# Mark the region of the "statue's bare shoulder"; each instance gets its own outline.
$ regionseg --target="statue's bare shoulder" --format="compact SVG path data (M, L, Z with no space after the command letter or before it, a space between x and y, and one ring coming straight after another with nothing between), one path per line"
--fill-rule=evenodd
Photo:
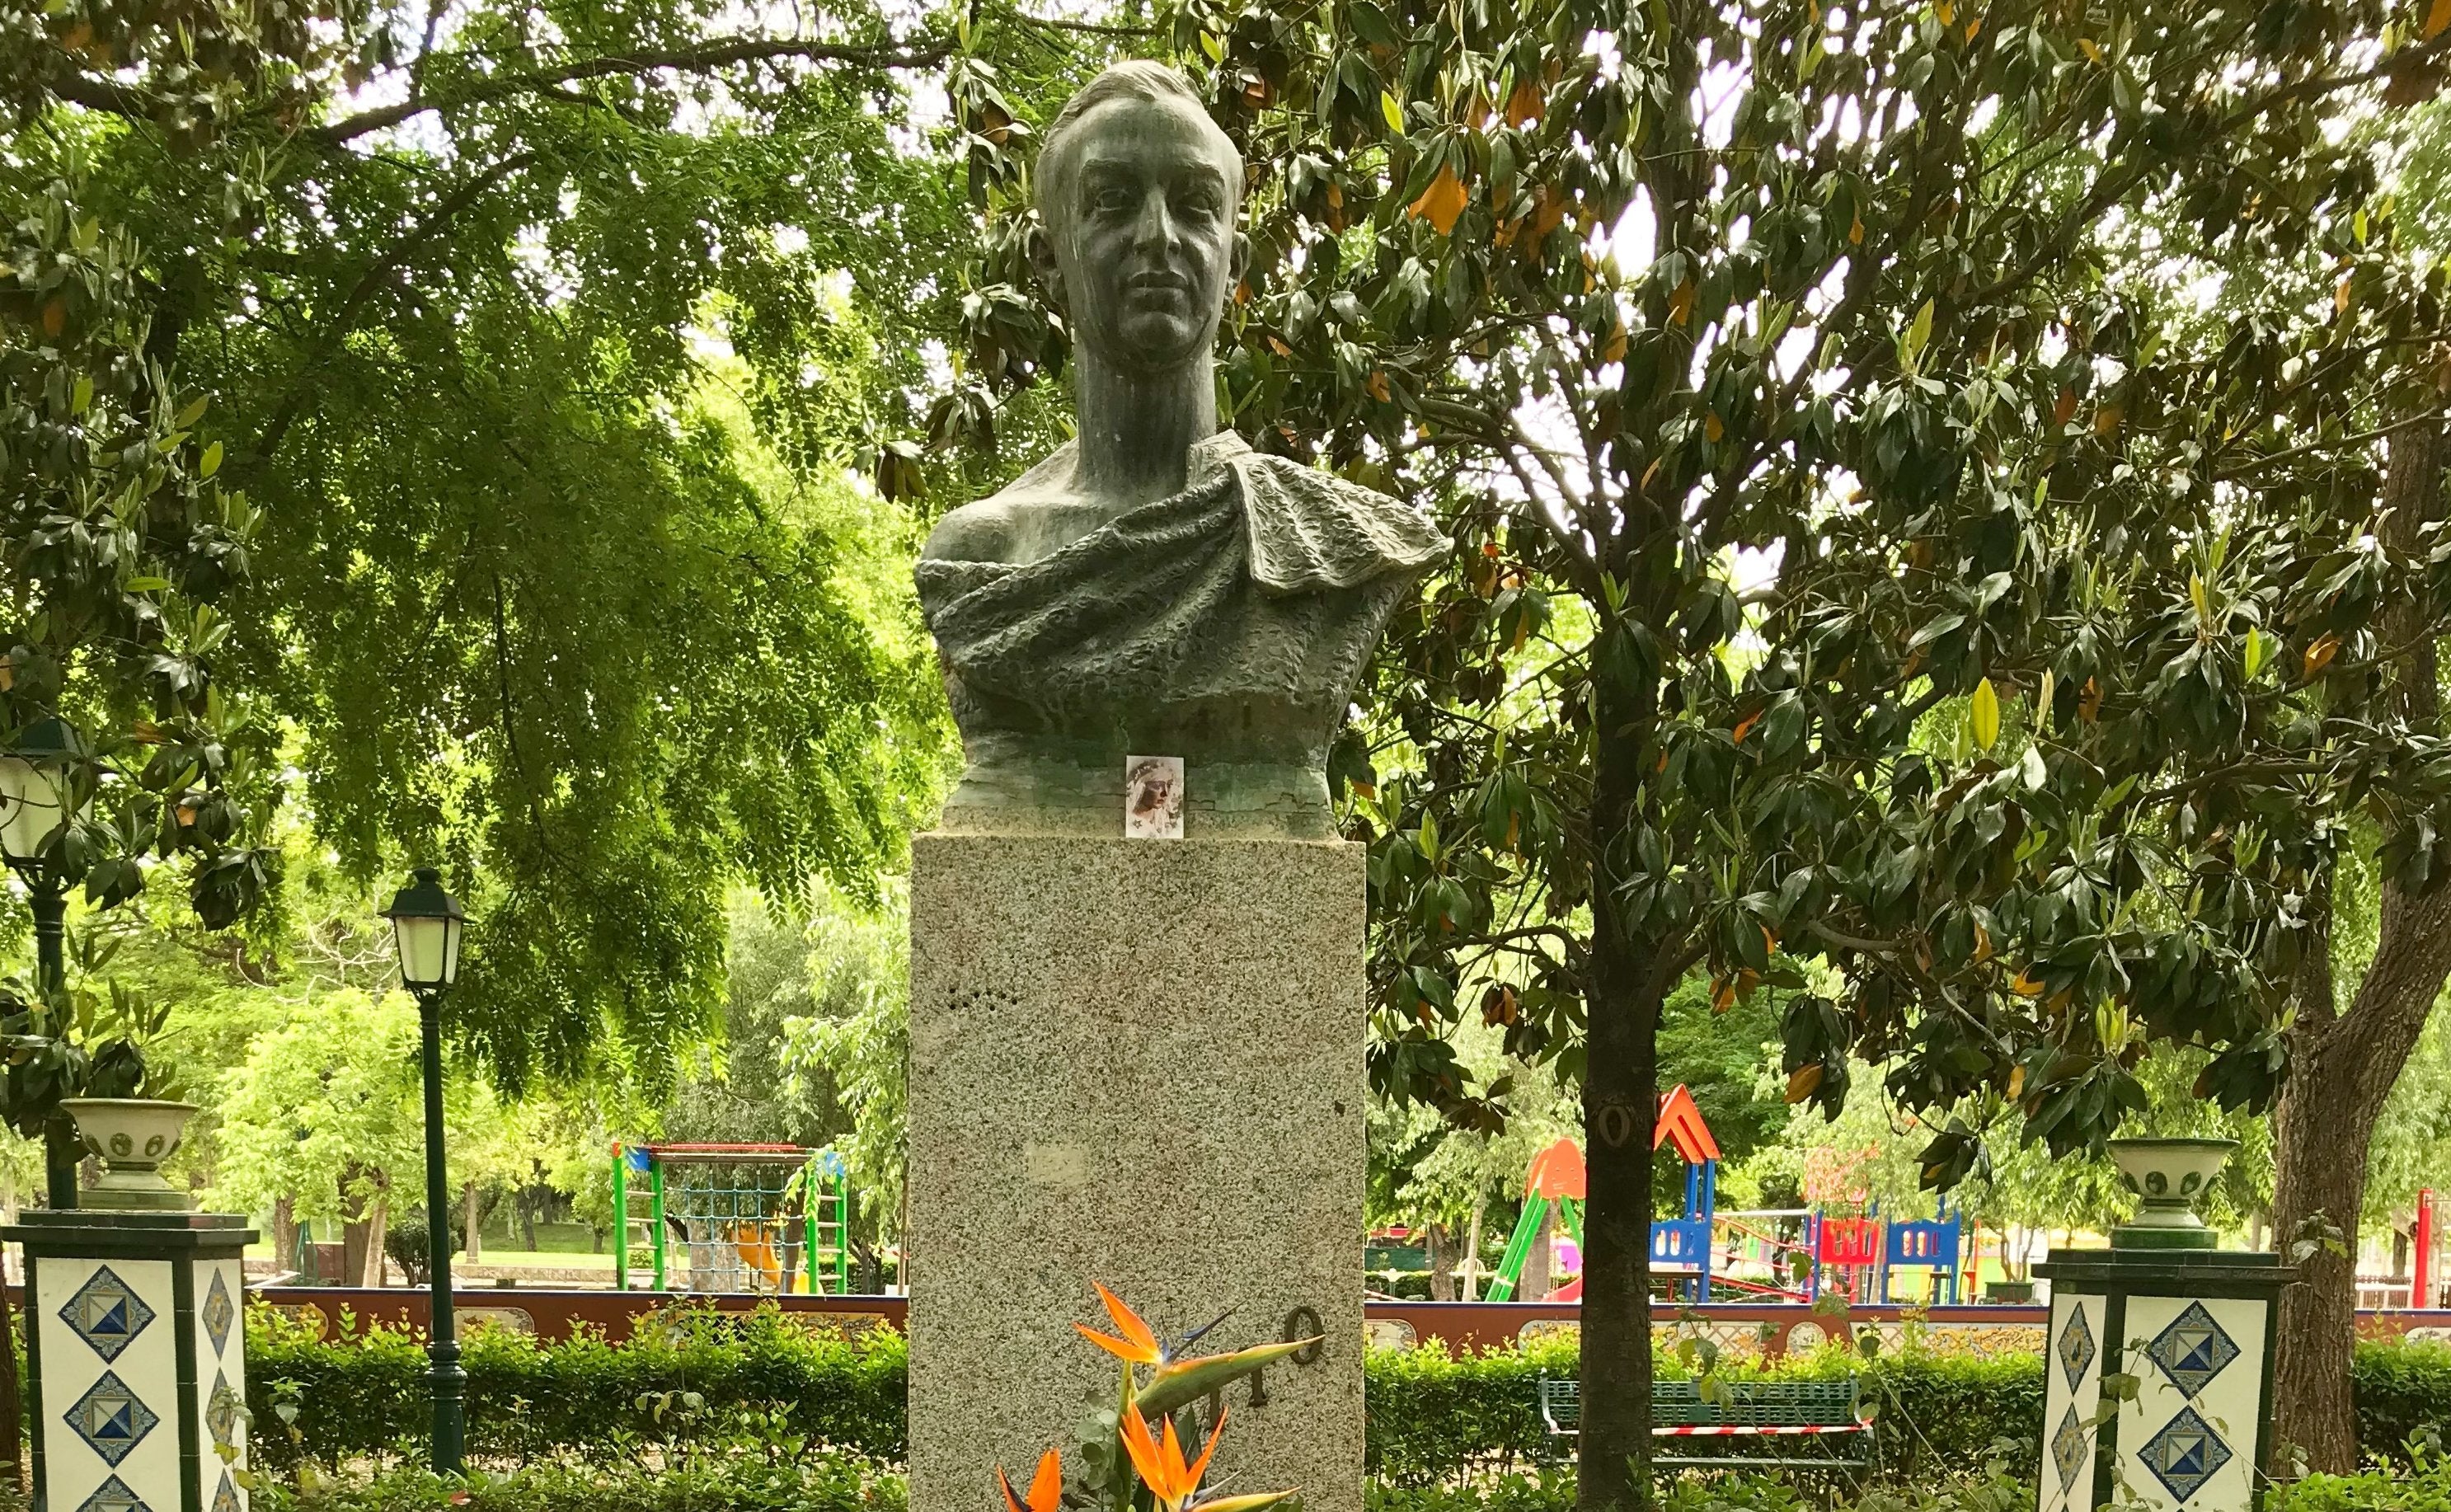
M995 562L1009 560L1015 531L1012 503L1000 495L961 506L945 515L931 532L922 550L923 560Z

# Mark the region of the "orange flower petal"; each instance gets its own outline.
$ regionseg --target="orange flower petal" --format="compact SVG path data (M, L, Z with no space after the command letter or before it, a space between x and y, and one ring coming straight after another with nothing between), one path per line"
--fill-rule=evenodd
M1161 1362L1157 1355L1139 1346L1091 1329L1085 1325L1075 1323L1076 1330L1087 1339L1111 1354L1130 1363L1157 1365Z
M1016 1495L1004 1468L1000 1464L997 1468L997 1481L1009 1512L1031 1512Z
M1163 1349L1157 1337L1140 1316L1102 1285L1093 1282L1093 1286L1104 1303L1116 1327L1125 1339L1145 1350L1148 1361L1152 1363L1163 1357Z
M1227 1418L1227 1410L1221 1402L1217 1417L1208 1431L1205 1444L1197 1461L1188 1467L1185 1493L1186 1497L1196 1490L1204 1476Z
M1058 1450L1049 1447L1040 1459L1028 1498L1028 1512L1056 1512L1060 1502L1062 1484L1060 1456Z
M1158 1446L1151 1438L1144 1416L1135 1402L1128 1408L1120 1425L1120 1436L1135 1470L1144 1482L1153 1488L1165 1478Z

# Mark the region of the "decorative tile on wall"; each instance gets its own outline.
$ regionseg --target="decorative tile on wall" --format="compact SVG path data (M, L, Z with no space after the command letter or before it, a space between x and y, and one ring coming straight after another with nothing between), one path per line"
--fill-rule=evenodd
M2054 1297L2047 1333L2049 1354L2045 1401L2046 1463L2037 1491L2038 1512L2089 1512L2095 1502L2095 1449L2099 1428L2089 1421L2100 1402L2100 1380L2105 1350L2102 1335L2106 1307L2103 1296L2068 1292Z
M2252 1503L2266 1310L2262 1301L2141 1295L2128 1300L2125 1333L2143 1345L2131 1371L2140 1378L2136 1400L2121 1410L2119 1431L2122 1478L2130 1496L2149 1507L2174 1512L2245 1512Z
M29 1311L42 1326L39 1369L48 1504L58 1512L173 1512L181 1503L173 1267L168 1261L45 1258L38 1265Z
M245 1295L238 1260L198 1261L195 1280L198 1378L198 1405L203 1421L197 1442L202 1445L203 1494L208 1512L248 1512L248 1494L230 1472L247 1465L244 1323L239 1304Z

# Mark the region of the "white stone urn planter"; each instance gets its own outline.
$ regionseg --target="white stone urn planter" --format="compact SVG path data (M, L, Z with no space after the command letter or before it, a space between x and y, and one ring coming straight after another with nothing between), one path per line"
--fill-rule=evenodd
M2195 1211L2194 1204L2205 1194L2238 1143L2233 1139L2206 1137L2112 1139L2108 1142L2108 1152L2118 1167L2125 1185L2141 1199L2138 1214L2112 1234L2113 1247L2154 1248L2214 1248L2219 1239Z
M194 1104L152 1099L64 1098L59 1106L73 1118L85 1146L106 1166L103 1177L80 1193L80 1206L96 1208L147 1210L186 1210L193 1203L159 1173L159 1167L180 1149L185 1127L197 1109Z

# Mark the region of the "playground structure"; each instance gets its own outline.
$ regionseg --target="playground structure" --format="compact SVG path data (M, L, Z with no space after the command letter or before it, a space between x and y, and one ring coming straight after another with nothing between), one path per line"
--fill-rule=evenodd
M615 1287L626 1291L642 1283L658 1291L672 1289L676 1274L693 1294L845 1294L849 1288L847 1171L837 1152L783 1144L624 1144L614 1145L613 1201L618 1238Z
M1922 1302L1955 1305L1968 1266L1965 1216L1943 1206L1933 1220L1883 1220L1873 1203L1859 1216L1834 1216L1816 1209L1719 1211L1716 1204L1718 1147L1688 1089L1679 1084L1661 1098L1652 1149L1672 1144L1687 1167L1681 1215L1653 1221L1650 1273L1677 1301L1709 1302L1717 1288L1727 1299L1808 1303L1833 1294L1855 1303L1890 1303L1909 1276L1924 1281ZM1486 1300L1512 1301L1530 1255L1552 1213L1572 1244L1580 1247L1587 1175L1582 1152L1573 1140L1561 1138L1536 1155L1527 1173L1522 1209ZM1579 1301L1581 1282L1578 1274L1553 1293L1553 1301ZM1740 1265L1757 1273L1737 1275Z

